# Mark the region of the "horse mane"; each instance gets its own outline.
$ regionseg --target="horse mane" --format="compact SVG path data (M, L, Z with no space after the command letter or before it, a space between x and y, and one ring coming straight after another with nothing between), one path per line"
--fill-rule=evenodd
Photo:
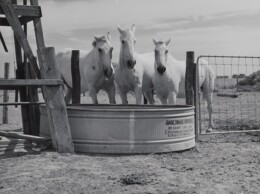
M97 41L100 42L107 42L107 40L106 36L102 36L97 39L99 40L95 40L92 42L92 46L95 47L97 43Z

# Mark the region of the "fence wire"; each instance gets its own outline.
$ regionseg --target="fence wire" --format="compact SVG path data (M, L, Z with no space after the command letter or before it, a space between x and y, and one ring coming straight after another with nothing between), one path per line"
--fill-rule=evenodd
M260 61L260 57L236 56L200 56L197 61L198 65L201 58L202 59L206 60L212 67L215 73L215 82L213 96L213 125L214 123L213 133L247 132L254 131L260 131ZM206 100L205 101L201 94L199 100L200 120L200 133L205 135L208 125L208 121L209 119ZM201 76L200 69L199 70L199 76Z

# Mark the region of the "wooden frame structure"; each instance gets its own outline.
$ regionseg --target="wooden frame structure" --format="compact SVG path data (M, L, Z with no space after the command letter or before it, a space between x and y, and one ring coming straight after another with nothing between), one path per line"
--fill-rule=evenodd
M16 0L0 0L0 15L4 15L4 17L0 17L0 26L9 26L13 29L15 40L15 46L17 66L16 79L10 80L0 80L0 89L19 89L20 93L20 99L21 103L11 103L21 105L24 133L31 135L39 135L39 109L37 88L40 87L42 88L48 116L52 138L53 146L60 152L74 153L74 148L72 142L66 107L63 95L62 81L60 80L56 62L54 48L50 47L46 48L45 46L42 27L40 19L42 15L40 6L38 4L38 0L30 0L31 5L27 6L27 0L23 0L23 5L18 5ZM27 39L27 23L32 21L34 26L37 46L37 51L39 62L39 66ZM22 57L22 51L23 49L24 57Z

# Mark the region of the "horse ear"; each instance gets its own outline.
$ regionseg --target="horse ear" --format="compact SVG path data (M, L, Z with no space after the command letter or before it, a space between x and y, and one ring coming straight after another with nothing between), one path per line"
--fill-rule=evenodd
M99 37L97 35L93 34L95 41L98 41L99 39Z
M136 29L135 25L134 23L131 27L131 31L134 33Z
M165 42L165 43L167 47L170 42L172 40L170 38L166 41Z
M92 42L92 46L95 47L96 47L96 41L95 40Z
M118 25L117 27L119 32L120 32L121 35L123 32L122 28Z
M153 42L156 46L157 42L156 38L153 38Z
M111 35L109 31L107 34L107 38L110 42L111 40Z

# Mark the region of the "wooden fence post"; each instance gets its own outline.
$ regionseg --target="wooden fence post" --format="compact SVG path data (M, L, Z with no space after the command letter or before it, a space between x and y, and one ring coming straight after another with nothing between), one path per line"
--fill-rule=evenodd
M71 65L72 83L72 104L80 104L81 88L81 82L79 66L79 54L80 54L79 50L72 50L71 61Z
M72 141L71 135L66 106L63 95L63 91L62 84L58 86L43 86L43 91L46 104L46 110L49 122L50 130L54 149L55 147L59 153L74 153L74 149ZM60 74L56 63L55 56L55 52L53 47L46 47L38 49L38 53L40 68L41 75L42 79L60 79Z
M192 51L188 51L186 54L186 65L185 84L186 102L187 105L191 105L195 106L195 136L196 142L198 139L198 124L199 120L198 113L199 108L198 105L198 69L197 65L194 61L194 52Z
M3 124L7 124L8 122L8 106L3 106ZM9 63L5 63L4 72L4 79L9 79L10 65ZM3 102L5 103L9 101L9 99L8 90L4 90L3 95Z
M186 103L188 105L194 105L194 90L193 86L194 80L194 72L195 68L194 61L194 52L190 51L189 50L186 54L186 68L185 81L185 85Z

